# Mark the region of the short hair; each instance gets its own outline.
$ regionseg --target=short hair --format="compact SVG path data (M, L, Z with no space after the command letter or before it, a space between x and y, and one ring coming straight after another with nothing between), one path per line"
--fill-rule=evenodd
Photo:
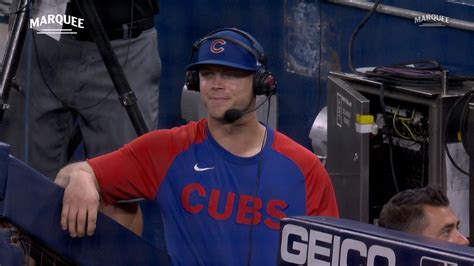
M379 219L378 224L382 227L390 229L413 233L421 233L426 226L428 226L428 221L425 216L424 210L424 206L443 207L449 207L449 200L440 188L434 187L423 187L425 188L411 189L400 192L392 197L383 207Z

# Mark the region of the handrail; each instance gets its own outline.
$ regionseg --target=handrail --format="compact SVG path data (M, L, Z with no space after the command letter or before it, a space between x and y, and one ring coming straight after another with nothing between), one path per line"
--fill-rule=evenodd
M377 12L390 15L411 19L425 15L427 15L427 13L420 12L408 9L400 8L392 6L380 4L377 8ZM335 4L354 7L367 10L371 10L374 6L374 2L363 1L359 0L328 0L326 1ZM474 23L468 21L450 18L448 23L443 23L444 26L470 31L474 31Z

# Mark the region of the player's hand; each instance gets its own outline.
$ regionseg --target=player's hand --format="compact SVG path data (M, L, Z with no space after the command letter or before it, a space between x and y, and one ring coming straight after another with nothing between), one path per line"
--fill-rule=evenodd
M86 161L81 163L75 164L63 168L58 174L55 181L59 185L65 187L65 190L63 200L63 207L61 215L61 225L63 230L68 230L72 238L73 237L83 237L87 232L87 235L93 235L96 227L97 215L99 203L99 195L97 183L92 169Z

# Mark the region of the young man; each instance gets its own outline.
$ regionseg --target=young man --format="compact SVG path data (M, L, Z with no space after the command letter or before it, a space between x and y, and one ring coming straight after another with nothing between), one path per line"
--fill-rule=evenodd
M400 192L391 198L387 204L385 204L380 214L379 225L386 228L417 234L450 242L464 245L468 245L469 241L458 231L460 223L458 219L449 207L449 201L442 191L438 189L430 187L426 187L418 189L412 189Z
M208 112L208 118L169 130L158 130L138 138L115 152L66 167L58 174L56 182L66 188L61 222L63 229L68 230L72 236L92 235L94 231L99 198L108 204L121 200L144 198L153 200L161 207L164 222L166 243L172 263L180 265L202 264L207 265L269 265L276 264L279 238L279 221L281 217L297 215L310 215L339 216L335 196L329 176L315 155L282 134L258 122L255 110L257 94L264 94L270 97L275 91L276 84L271 73L266 70L261 45L248 33L232 28L215 31L193 45L193 62L188 67L188 87L200 91L201 99Z

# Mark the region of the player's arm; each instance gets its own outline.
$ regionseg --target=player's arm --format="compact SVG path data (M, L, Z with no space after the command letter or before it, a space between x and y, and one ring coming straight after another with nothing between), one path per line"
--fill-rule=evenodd
M81 238L86 233L91 236L94 232L96 227L97 213L99 205L99 187L94 172L91 167L87 162L79 162L67 166L60 170L55 179L55 183L65 188L63 199L63 206L61 214L61 225L63 230L68 230L72 238L73 237L80 236Z
M94 171L87 161L69 165L63 168L58 174L55 180L55 183L65 188L63 200L63 207L61 215L61 225L64 230L68 230L72 237L82 237L86 233L91 236L96 229L97 213L99 208L105 214L123 226L124 226L138 235L141 235L142 229L142 215L137 203L117 203L113 205L106 205L100 202L99 194L100 190Z

